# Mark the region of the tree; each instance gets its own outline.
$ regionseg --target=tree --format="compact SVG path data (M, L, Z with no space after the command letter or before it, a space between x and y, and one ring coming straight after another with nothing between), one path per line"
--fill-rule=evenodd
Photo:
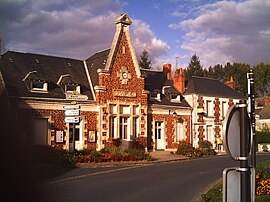
M143 49L142 55L140 57L139 64L140 68L147 69L151 69L151 60L149 60L149 58L148 51L144 50Z
M255 89L255 90L259 96L265 96L269 95L270 89L269 90L270 84L270 64L267 64L262 63L255 65L253 69L254 71L255 83L254 81Z
M204 75L204 71L202 65L200 64L200 60L198 56L195 53L191 58L191 59L187 68L184 72L186 79L188 80L193 76L198 76L203 77Z

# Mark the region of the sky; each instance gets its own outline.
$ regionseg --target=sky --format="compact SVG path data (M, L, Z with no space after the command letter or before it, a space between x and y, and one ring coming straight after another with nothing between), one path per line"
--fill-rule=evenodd
M0 26L1 48L2 54L9 50L58 56L84 60L99 51L110 48L115 32L115 20L123 13L127 13L132 21L130 28L132 42L139 60L143 50L148 51L153 69L161 70L163 64L168 63L172 64L173 69L180 67L186 68L190 62L191 56L195 54L199 57L201 64L204 68L218 64L224 65L228 62L237 62L255 65L261 62L270 63L270 0L235 0L231 1L203 0L84 0L0 0Z

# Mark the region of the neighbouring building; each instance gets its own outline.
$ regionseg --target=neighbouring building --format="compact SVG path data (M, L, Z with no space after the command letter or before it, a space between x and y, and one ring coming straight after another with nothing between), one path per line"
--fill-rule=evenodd
M198 147L198 142L202 140L207 140L211 142L215 149L217 145L217 138L222 138L222 128L223 124L222 122L224 119L230 106L239 102L239 100L244 98L241 94L234 89L235 85L233 80L234 79L230 78L229 82L225 84L215 79L199 77L192 77L188 82L187 86L183 86L185 85L184 78L178 78L184 76L181 69L175 72L174 81L181 81L176 85L180 91L184 92L183 95L189 104L193 108L192 115L191 125L192 130L191 132L192 136L191 140L194 147Z
M18 140L30 145L49 145L68 150L79 150L92 148L100 150L112 139L120 138L123 147L130 147L132 141L139 137L144 137L147 141L147 150L175 150L180 139L192 143L192 107L174 86L170 64L165 64L162 71L156 71L140 69L135 53L129 31L129 27L132 22L127 14L122 14L116 21L116 31L112 44L109 49L98 52L84 61L68 58L37 54L8 51L0 57L0 87L1 105L4 100L8 100L9 113L13 115L12 125L18 129Z

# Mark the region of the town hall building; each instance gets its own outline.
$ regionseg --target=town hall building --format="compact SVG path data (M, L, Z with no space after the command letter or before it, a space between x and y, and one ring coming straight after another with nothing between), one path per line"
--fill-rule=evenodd
M48 145L66 150L101 149L109 142L116 139L120 140L122 147L131 148L132 142L139 138L144 138L146 142L145 149L150 150L161 150L176 151L179 141L185 141L197 147L197 142L206 138L215 146L217 138L220 134L222 126L221 120L231 104L236 102L242 97L234 90L216 80L212 81L205 78L194 78L188 85L183 87L184 80L178 72L172 77L172 66L164 63L163 70L159 71L144 69L140 69L132 43L129 27L132 23L127 14L122 14L116 21L116 31L110 48L96 53L83 61L74 59L39 54L8 51L0 57L0 90L1 102L7 100L10 113L14 115L13 125L18 129L18 139L25 144L34 145ZM220 88L217 94L212 92L217 82ZM206 118L199 110L207 113ZM226 94L219 94L223 89ZM209 128L211 124L211 134Z

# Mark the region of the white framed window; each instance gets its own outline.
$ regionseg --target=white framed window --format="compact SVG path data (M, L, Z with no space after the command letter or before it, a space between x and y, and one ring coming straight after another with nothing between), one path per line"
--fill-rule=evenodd
M65 87L65 92L67 93L71 93L78 92L76 93L80 94L80 86L78 85L70 84L66 84Z
M44 81L31 81L31 91L46 92L48 92L48 83Z
M133 120L133 134L134 138L137 138L138 137L139 129L139 118L138 117L134 117Z
M135 105L137 106L133 106L133 114L138 115L139 115L139 106Z
M130 114L130 106L121 105L120 108L120 114Z
M211 125L207 125L206 128L206 140L210 141L210 143L213 139L213 127Z
M210 100L206 100L206 112L207 116L213 116L213 112L212 101Z
M156 121L155 124L155 139L161 139L162 133L162 128L163 122L161 121Z
M127 117L120 117L120 129L119 133L120 131L119 137L120 135L120 139L125 139L125 140L129 139L128 136L128 131L129 133L128 128L128 122L129 118Z
M117 138L116 133L117 135L117 117L115 116L111 116L110 119L109 128L110 126L109 130L110 134L110 137L115 138Z
M186 138L184 126L183 122L181 123L182 122L177 122L176 125L176 142L178 142L182 140L185 140Z
M226 102L222 101L224 102L222 102L221 111L222 109L221 114L223 118L226 116L227 109L226 111Z
M112 104L110 106L110 113L113 114L117 114L117 106L118 105Z

